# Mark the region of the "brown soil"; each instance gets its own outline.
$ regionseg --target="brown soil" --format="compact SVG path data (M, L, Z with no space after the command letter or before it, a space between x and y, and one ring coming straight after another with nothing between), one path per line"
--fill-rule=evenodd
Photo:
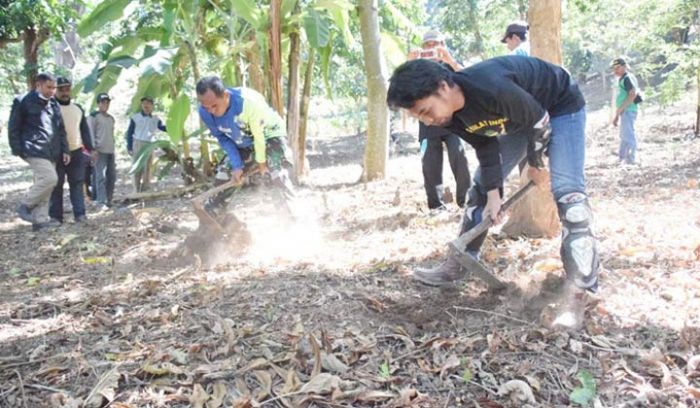
M303 219L291 226L279 220L263 192L245 192L231 209L246 221L254 242L242 256L221 250L214 267L181 252L183 242L198 226L187 199L181 198L119 208L90 216L90 225L67 224L55 231L34 233L13 215L15 204L31 178L20 161L8 158L1 164L0 241L2 248L0 291L0 407L277 407L525 407L576 407L588 391L590 406L700 407L700 204L700 140L687 138L695 118L685 104L663 111L649 107L639 119L640 166L622 167L616 163L617 130L605 126L605 112L589 114L588 180L603 263L600 293L587 306L584 328L576 331L551 330L541 323L542 311L558 296L562 273L558 255L559 239L507 239L494 230L482 253L483 262L516 289L490 294L481 282L471 279L441 290L423 286L410 279L411 268L440 262L462 216L456 207L437 217L426 212L419 161L414 150L393 155L386 180L359 185L361 136L316 141L310 153L314 167L308 185L299 190ZM591 375L596 388L581 384Z

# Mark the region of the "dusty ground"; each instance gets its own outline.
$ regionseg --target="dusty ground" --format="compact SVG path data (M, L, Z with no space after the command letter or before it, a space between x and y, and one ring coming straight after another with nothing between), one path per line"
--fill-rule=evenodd
M427 288L410 280L410 269L439 262L458 226L459 208L437 217L426 213L419 162L414 148L392 157L387 180L358 185L361 136L321 140L313 143L311 183L299 192L305 209L303 221L290 228L281 227L274 217L250 217L256 244L240 259L221 254L219 265L208 269L196 260L179 256L182 241L198 225L185 198L119 207L104 214L90 214L90 226L68 224L56 231L35 233L15 218L12 209L31 178L19 161L4 156L0 176L0 244L2 248L0 283L0 405L10 407L244 407L259 406L372 407L376 406L465 407L657 406L664 407L700 406L700 188L700 140L687 138L694 120L687 103L662 111L648 107L640 121L640 166L621 167L615 163L616 131L605 126L605 112L589 114L588 174L603 264L599 302L588 307L585 329L577 332L548 331L527 307L528 301L490 293L473 278L448 289ZM483 259L502 278L535 292L543 281L561 276L557 239L509 240L496 233L486 243ZM266 201L250 199L259 211L272 211Z

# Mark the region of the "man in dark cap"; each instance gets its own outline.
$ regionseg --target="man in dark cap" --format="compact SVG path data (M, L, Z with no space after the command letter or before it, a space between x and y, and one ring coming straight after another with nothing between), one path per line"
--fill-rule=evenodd
M71 100L72 85L70 80L60 76L57 80L57 88L55 97L58 102L66 133L70 156L70 162L66 164L59 162L55 163L58 181L51 195L49 214L52 219L63 222L63 186L67 177L70 199L75 222L86 222L86 213L83 187L87 164L90 160L93 149L92 138L83 108Z
M611 66L615 76L618 78L618 86L616 100L616 112L612 122L615 127L620 123L620 137L619 158L621 163L630 164L634 164L636 159L637 142L634 125L637 117L638 105L642 100L640 95L639 86L636 77L629 70L627 62L622 58L617 58L612 61Z
M526 22L518 21L508 25L505 33L501 40L502 43L506 44L512 55L530 56L530 45L528 39L528 31L529 27Z
M127 141L127 149L134 162L138 159L140 151L149 146L153 141L158 130L165 132L166 128L158 116L153 115L154 99L150 96L143 96L141 99L141 111L135 114L131 117L126 137ZM150 153L143 168L136 170L134 174L134 186L135 192L140 192L148 190L150 186L150 179L153 157L152 153Z
M115 118L108 112L111 100L108 94L104 93L99 93L96 99L98 109L90 115L88 122L92 131L97 157L95 165L95 178L94 183L95 195L95 201L100 211L104 211L111 205L116 179L115 144L114 136Z

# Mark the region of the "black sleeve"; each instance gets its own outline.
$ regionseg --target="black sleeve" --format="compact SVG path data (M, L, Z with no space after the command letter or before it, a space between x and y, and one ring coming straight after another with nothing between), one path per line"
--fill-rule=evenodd
M94 150L94 146L93 139L90 129L88 125L86 117L82 107L78 106L82 112L81 116L80 127L81 138L83 143L83 145L86 149L90 151Z
M529 165L533 167L539 168L543 166L541 157L545 147L548 144L550 132L548 123L549 121L548 113L536 99L523 89L512 83L503 83L499 89L498 96L499 111L504 113L512 123L512 127L522 129L528 136L528 142L527 157Z
M21 97L16 97L13 101L11 112L8 124L8 135L10 148L13 155L18 156L23 156L21 133L24 121L24 115L22 110Z
M629 76L627 75L622 79L622 83L625 90L629 92L631 90L635 89L635 87L632 82Z
M471 134L467 134L461 138L471 145L475 150L481 171L481 184L487 191L498 189L502 191L503 184L501 162L499 146L499 142L497 137L488 137ZM455 131L458 129L454 129L456 134L460 135L465 133Z
M513 126L523 129L532 129L544 117L546 110L533 96L512 82L507 82L500 85L497 93L498 112L503 113L509 120Z

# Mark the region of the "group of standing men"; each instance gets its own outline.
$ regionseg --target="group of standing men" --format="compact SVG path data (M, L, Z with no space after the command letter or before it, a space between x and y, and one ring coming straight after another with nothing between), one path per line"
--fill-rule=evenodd
M66 78L42 73L36 76L35 90L14 98L8 128L9 142L12 153L28 163L33 173L34 183L17 206L17 214L21 219L31 223L34 230L57 227L64 223L63 198L63 187L67 178L72 209L75 223L86 222L85 192L89 193L99 212L111 207L116 180L115 137L115 119L109 112L111 97L105 93L98 94L96 98L97 110L87 116L82 107L71 100L72 82ZM154 100L147 96L141 100L142 110L131 117L127 138L128 150L132 155L151 141L157 129L166 130L161 121L152 114ZM145 166L136 172L134 184L137 191L148 188L151 162L150 157Z

